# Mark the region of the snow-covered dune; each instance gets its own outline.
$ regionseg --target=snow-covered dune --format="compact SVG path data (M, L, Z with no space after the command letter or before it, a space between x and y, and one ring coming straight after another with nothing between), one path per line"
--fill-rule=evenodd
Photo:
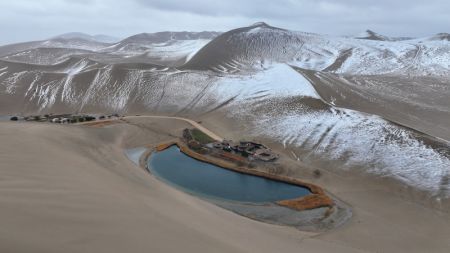
M273 62L286 63L307 69L328 71L336 73L347 74L379 75L380 74L422 76L420 75L450 76L450 43L446 40L417 39L411 40L396 40L378 35L371 31L367 38L349 38L290 31L270 26L264 23L258 23L251 26L236 29L225 33L219 36L199 51L184 67L190 69L207 69L226 73L244 70L250 67L258 68Z
M91 59L108 63L122 62L143 63L150 63L170 65L180 65L184 63L201 48L209 42L220 33L216 32L161 32L159 33L146 33L134 35L119 41L104 35L99 35L93 36L80 33L69 33L54 37L47 40L9 45L0 47L0 54L3 60L35 64L52 65L74 56L82 55Z

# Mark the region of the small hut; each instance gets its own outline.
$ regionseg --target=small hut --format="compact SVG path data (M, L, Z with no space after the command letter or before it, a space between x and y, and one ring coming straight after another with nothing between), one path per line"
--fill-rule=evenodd
M62 118L60 121L60 123L64 124L68 124L71 123L71 119L67 118Z
M60 118L54 118L50 121L53 123L61 123L61 122Z
M267 162L276 160L279 156L279 155L274 153L269 149L260 149L256 150L253 156L256 159Z

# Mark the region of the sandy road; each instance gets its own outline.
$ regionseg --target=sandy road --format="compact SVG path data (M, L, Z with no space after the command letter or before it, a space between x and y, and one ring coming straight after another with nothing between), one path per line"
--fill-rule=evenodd
M124 117L125 119L130 118L128 119L135 118L151 118L170 119L174 119L184 121L190 124L194 127L200 130L212 138L217 141L221 141L225 138L223 138L211 131L205 127L194 121L190 119L180 117L168 116L152 116L148 115L150 116L128 116Z

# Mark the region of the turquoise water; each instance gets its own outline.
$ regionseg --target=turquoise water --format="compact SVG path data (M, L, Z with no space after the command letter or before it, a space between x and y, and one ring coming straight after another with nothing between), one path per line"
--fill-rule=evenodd
M255 203L268 202L296 198L310 194L310 191L306 188L281 182L236 172L196 160L186 155L179 151L178 147L174 146L160 152L153 153L148 161L150 170L156 177L183 190L193 194L211 198L243 202L257 202Z
M11 116L4 115L0 115L0 121L9 121L11 117Z

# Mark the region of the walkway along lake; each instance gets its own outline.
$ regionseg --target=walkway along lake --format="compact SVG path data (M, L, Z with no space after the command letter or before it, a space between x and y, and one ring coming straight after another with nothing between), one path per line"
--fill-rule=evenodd
M148 161L149 169L156 177L165 182L192 194L204 197L232 201L258 203L271 202L302 197L312 193L307 188L291 184L237 172L228 170L214 165L199 161L180 152L178 146L173 146L165 150L153 153Z

